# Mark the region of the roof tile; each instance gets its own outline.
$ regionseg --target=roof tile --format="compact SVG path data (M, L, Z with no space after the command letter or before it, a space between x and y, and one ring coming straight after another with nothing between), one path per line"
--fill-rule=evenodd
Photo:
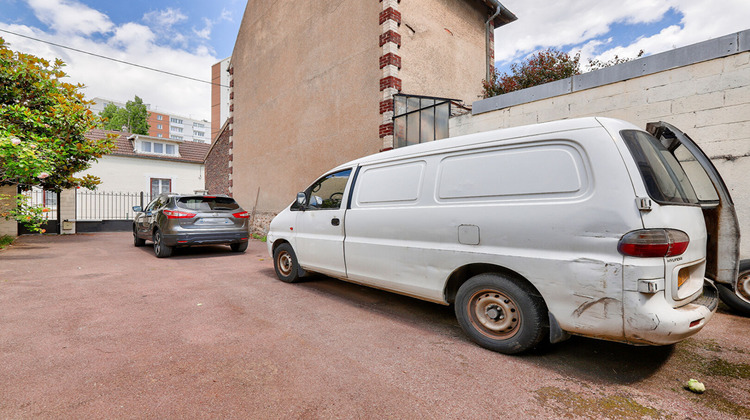
M162 160L201 163L203 163L206 155L211 146L205 143L188 141L182 141L171 139L168 140L169 143L178 143L180 157L175 157L162 155L139 153L134 152L133 140L128 138L134 136L132 133L94 129L86 133L85 137L92 140L98 140L106 138L107 134L114 134L118 137L114 140L116 148L110 155L117 156L123 156ZM145 136L137 135L156 141L168 139L152 138Z

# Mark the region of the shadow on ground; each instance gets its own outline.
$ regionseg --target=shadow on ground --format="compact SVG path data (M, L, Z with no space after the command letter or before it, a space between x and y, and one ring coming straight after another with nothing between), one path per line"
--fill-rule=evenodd
M636 346L580 337L572 337L567 341L532 351L522 355L510 356L498 354L501 362L508 362L507 358L518 358L567 377L604 384L629 384L641 381L655 374L670 358L674 352L674 346ZM445 306L341 281L324 276L315 275L305 279L295 286L305 288L319 295L323 298L332 299L369 310L376 311L381 315L460 340L469 341L468 337L464 335L455 318L453 307ZM269 270L268 275L275 277L274 273Z
M200 246L180 247L174 248L172 254L169 259L181 260L186 259L196 259L209 258L228 257L240 255L240 253L231 251L228 245L198 245ZM143 252L153 258L155 258L153 245L148 243L144 246L138 248Z

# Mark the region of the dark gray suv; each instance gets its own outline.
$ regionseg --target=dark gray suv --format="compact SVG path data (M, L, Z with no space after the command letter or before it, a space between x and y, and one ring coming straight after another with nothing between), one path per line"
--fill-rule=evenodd
M133 225L134 245L138 247L145 245L146 240L153 240L155 255L160 258L169 257L175 247L208 244L229 244L233 252L244 252L248 246L249 234L249 214L240 207L232 198L225 196L191 195L162 194L154 198L144 210L139 206L134 206L135 217Z

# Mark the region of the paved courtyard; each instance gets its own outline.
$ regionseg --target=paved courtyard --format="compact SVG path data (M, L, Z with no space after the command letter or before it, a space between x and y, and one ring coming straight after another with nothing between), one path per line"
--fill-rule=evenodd
M677 345L665 347L637 347L575 337L540 353L518 356L500 355L475 346L463 335L450 308L321 277L291 286L276 280L264 243L253 241L245 254L232 253L225 245L180 250L170 259L156 259L150 247L134 248L130 233L100 233L68 236L23 236L11 247L0 252L0 418L430 418L673 418L718 419L750 418L750 319L731 314L724 306L700 334ZM698 396L681 388L692 377L705 383L708 392Z

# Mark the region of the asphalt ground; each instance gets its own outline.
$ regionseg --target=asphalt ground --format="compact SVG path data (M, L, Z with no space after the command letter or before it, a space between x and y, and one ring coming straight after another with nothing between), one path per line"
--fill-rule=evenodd
M281 418L285 419L344 418L560 418L668 418L719 419L750 418L750 319L734 315L723 306L700 334L671 347L637 347L577 337L542 351L520 356L508 356L484 350L465 338L450 308L322 277L291 285L277 281L264 243L253 241L245 254L231 253L226 245L181 249L170 259L156 259L150 247L134 248L130 233L102 233L65 236L24 236L0 253L0 418ZM699 396L682 388L691 377L702 381L708 390Z

